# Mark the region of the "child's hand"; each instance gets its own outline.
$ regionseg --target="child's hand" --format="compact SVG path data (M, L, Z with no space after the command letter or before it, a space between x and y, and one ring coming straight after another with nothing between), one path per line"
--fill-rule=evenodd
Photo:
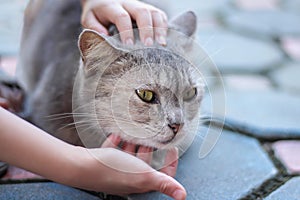
M132 19L136 21L138 26L140 29L140 36L141 40L145 45L150 46L153 44L154 37L159 44L164 45L166 44L166 39L167 18L166 14L162 11L152 6L136 0L81 0L82 6L83 12L82 10L81 22L84 28L87 28L95 30L103 34L108 35L107 26L112 23L116 25L120 33L121 39L125 44L133 44ZM159 29L155 29L153 33L154 27Z
M72 174L73 180L66 184L95 191L102 191L109 194L126 195L136 193L142 193L152 191L158 191L172 197L176 200L182 200L186 199L186 192L182 185L181 185L173 178L155 170L141 160L131 155L113 148L84 149L78 146L75 155L76 155L80 166L78 173Z
M152 160L152 156L153 148L142 146L140 146L136 153L136 147L138 147L134 144L129 143L125 142L123 145L123 151L137 157L142 160L148 164L150 164ZM160 171L172 177L175 177L177 169L178 163L178 150L174 148L168 151L165 158L165 165ZM114 148L118 147L121 141L121 139L119 136L111 134L102 145L102 148Z

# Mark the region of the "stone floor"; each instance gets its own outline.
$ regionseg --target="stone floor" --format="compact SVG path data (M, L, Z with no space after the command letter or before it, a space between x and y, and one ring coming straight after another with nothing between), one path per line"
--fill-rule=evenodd
M170 17L185 10L194 10L199 17L197 41L207 52L219 69L224 85L218 85L210 87L208 92L215 97L223 94L226 98L215 102L226 108L226 115L223 109L212 111L204 105L205 115L219 116L215 119L205 121L206 125L201 128L194 142L186 153L181 157L176 179L184 185L188 193L188 199L241 199L296 200L300 199L300 63L300 4L298 0L220 0L200 1L192 0L172 2L152 0L156 3L162 3ZM53 183L29 172L10 166L8 172L0 181L0 199L106 199L97 193L78 190ZM16 67L22 13L26 4L26 0L0 0L0 66L13 75ZM128 199L137 200L170 199L160 193L149 193L129 196ZM120 199L117 197L107 197L107 199Z

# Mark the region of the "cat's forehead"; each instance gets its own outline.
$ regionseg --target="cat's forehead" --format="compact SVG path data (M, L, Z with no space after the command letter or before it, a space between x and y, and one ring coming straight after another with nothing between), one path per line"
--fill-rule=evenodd
M184 85L188 84L189 85L197 85L200 80L201 75L196 67L188 61L183 57L172 52L164 49L152 48L148 48L146 49L142 49L131 52L127 54L126 58L127 65L133 65L141 72L140 76L145 76L150 79L159 80L163 81L168 82L176 81Z

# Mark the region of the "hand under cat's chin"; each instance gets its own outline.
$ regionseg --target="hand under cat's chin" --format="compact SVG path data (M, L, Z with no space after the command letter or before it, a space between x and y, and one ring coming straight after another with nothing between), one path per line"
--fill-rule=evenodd
M120 136L116 134L110 134L105 141L101 147L104 148L116 148L134 156L135 156L142 160L156 169L173 177L175 176L177 168L178 162L178 148L174 147L169 147L162 155L160 151L160 153L155 155L158 149L156 148L151 147L139 144L139 142L135 143L129 142L122 140Z

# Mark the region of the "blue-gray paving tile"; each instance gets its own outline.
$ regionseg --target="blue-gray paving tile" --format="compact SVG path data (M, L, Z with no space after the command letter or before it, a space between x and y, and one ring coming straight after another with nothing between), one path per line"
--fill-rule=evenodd
M163 0L165 1L157 0L144 0L161 8L166 11L170 17L177 15L185 11L190 10L194 11L198 16L209 15L211 15L225 8L230 1L231 0L209 0L211 1L203 0L196 0L198 1L193 0L179 1L174 2L173 0Z
M300 1L296 0L283 0L285 1L281 1L282 7L284 9L290 12L290 11L299 12L300 10Z
M299 184L300 186L300 177L297 177L290 180L278 189L269 195L265 200L299 200L300 198L300 189Z
M283 53L277 47L273 42L269 41L260 40L243 36L238 34L233 33L228 31L215 29L209 30L203 30L199 31L198 36L198 43L206 50L208 54L216 64L221 72L237 72L256 73L264 71L269 70L278 65L283 59Z
M16 55L18 52L19 45L23 19L23 14L27 0L23 1L19 1L13 0L14 1L10 1L0 2L0 55Z
M292 95L292 94L277 90L254 91L245 89L241 90L234 90L226 89L225 93L226 97L225 103L226 107L225 124L226 127L236 131L244 132L251 135L261 138L270 139L300 138L300 95ZM224 113L218 113L218 111L211 111L209 101L204 100L203 107L204 113L214 113L215 116L222 115L224 116ZM214 91L214 98L216 98L223 93L219 91ZM219 104L224 104L221 100Z
M214 149L204 159L199 159L199 151L202 141L200 137L196 137L195 141L188 150L182 157L179 162L179 166L176 178L186 188L188 196L187 197L188 200L202 200L212 199L216 200L221 199L236 199L241 197L260 184L265 180L273 176L277 171L260 145L257 140L252 138L227 131L223 131L219 140ZM155 199L159 200L172 199L164 195L155 192L146 194L130 196L130 200L151 200Z
M278 87L284 90L291 92L291 93L300 94L300 62L298 63L288 63L282 66L281 68L274 71L270 74L270 76L274 81Z
M18 36L14 37L14 36L1 35L0 40L0 55L17 55L19 50L19 45L20 39L19 41ZM0 29L0 34L2 34L1 31Z
M0 199L11 200L16 200L20 199L25 200L54 200L52 199L59 200L97 200L101 199L85 192L72 188L58 184L54 183L25 183L23 184L14 184L0 185Z
M225 19L226 25L235 30L255 34L258 36L266 36L276 38L286 35L300 35L300 26L298 25L300 20L300 14L293 12L274 10L265 10L261 11L247 11L235 13Z

